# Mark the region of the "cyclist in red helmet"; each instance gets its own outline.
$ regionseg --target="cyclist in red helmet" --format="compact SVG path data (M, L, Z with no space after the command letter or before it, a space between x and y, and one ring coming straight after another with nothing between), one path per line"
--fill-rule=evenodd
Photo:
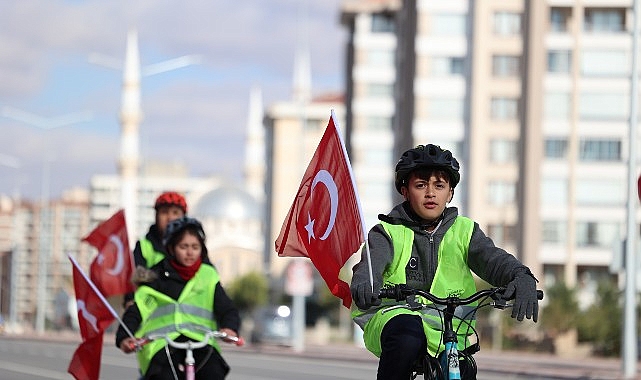
M355 306L352 313L355 322L362 328L366 348L379 357L378 380L409 379L413 363L427 351L436 358L442 351L440 316L429 313L432 309L417 311L398 309L382 314L384 309L394 304L392 300L383 304L378 297L381 287L400 284L427 291L440 297L467 297L476 291L473 273L493 286L506 286L506 299L514 295L514 305L511 316L520 321L525 317L537 322L538 308L536 280L528 268L515 257L493 243L473 220L459 215L456 207L447 207L454 195L454 189L460 180L459 164L450 151L429 143L405 151L395 167L395 188L406 200L396 206L386 215L379 215L380 222L369 231L368 238L373 284L370 282L368 259L364 252L359 263L354 266L350 288ZM474 316L462 312L456 323L461 325L458 341L461 352L466 348L468 326L474 326ZM461 361L461 379L476 379L476 372Z
M134 262L136 267L150 268L162 260L166 255L166 251L162 241L167 225L172 221L184 217L188 210L185 198L182 194L174 191L167 191L160 194L156 199L154 204L155 214L155 223L151 225L148 231L144 237L137 241L133 252ZM133 293L125 295L124 302L125 308L133 301ZM205 258L205 263L210 263L209 259Z

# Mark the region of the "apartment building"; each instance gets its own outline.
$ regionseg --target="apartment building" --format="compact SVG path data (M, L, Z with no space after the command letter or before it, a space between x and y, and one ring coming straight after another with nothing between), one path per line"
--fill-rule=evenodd
M477 221L496 243L513 253L533 269L547 285L559 280L592 294L597 279L610 275L609 266L613 259L613 247L624 237L626 204L630 87L632 1L508 1L348 0L343 2L341 20L349 32L346 73L346 127L353 165L364 209L376 204L367 223L375 222L374 212L383 212L398 199L391 185L394 161L405 149L418 144L435 143L452 150L461 163L463 180L456 190L453 205ZM379 188L377 195L361 189ZM374 177L375 170L389 174ZM370 156L378 148L377 161Z

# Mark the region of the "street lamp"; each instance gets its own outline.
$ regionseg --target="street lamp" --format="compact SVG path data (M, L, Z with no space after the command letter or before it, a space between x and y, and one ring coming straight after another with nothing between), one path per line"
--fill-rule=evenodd
M45 217L49 212L47 205L49 196L50 164L52 160L52 156L48 154L44 157L42 176L39 240L38 272L37 287L36 330L39 334L43 334L45 330L45 322L47 303L47 282L48 268L50 253L49 249L50 245L45 237ZM4 106L1 110L2 116L27 124L31 125L45 131L82 122L88 121L92 118L92 114L87 111L73 113L55 117L44 117L28 112L11 107ZM49 224L49 239L51 239L51 227Z

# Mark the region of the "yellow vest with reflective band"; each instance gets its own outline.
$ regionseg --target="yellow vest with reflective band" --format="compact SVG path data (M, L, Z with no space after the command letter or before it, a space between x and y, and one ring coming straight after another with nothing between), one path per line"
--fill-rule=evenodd
M435 275L429 292L441 298L450 296L467 297L476 292L475 282L467 263L467 256L474 225L473 220L458 215L455 221L445 234L438 248L438 263ZM355 308L352 313L353 318L364 329L364 339L366 347L378 357L381 352L380 336L385 325L392 317L401 314L417 315L421 317L428 344L428 352L435 357L445 348L442 339L442 312L429 308L418 311L412 311L404 308L392 310L381 315L381 310L405 301L383 300L380 306L363 311ZM406 284L406 267L411 257L414 235L412 230L402 225L397 225L381 222L381 224L392 240L394 248L394 256L392 261L386 268L383 274L384 287L400 284ZM458 345L460 350L464 349L467 343L467 338L475 324L475 313L471 313L476 303L466 306L459 306L455 312L456 317L453 321L453 329L458 332ZM429 303L423 299L418 302ZM438 306L441 311L445 307ZM466 322L462 322L459 318L463 318Z
M175 339L182 334L195 341L203 341L205 333L201 330L217 330L217 325L213 315L214 296L216 285L219 281L219 276L217 272L212 266L203 264L196 273L194 277L188 281L177 300L148 286L140 286L136 291L134 297L142 318L141 325L135 333L136 338L140 338L154 334L167 334L171 339ZM156 339L142 347L137 356L140 368L143 374L147 372L151 360L155 354L167 344L164 339ZM217 343L213 337L208 344L219 350Z
M163 252L159 252L155 250L151 241L145 238L140 239L141 252L146 261L147 268L150 268L164 259L166 256Z

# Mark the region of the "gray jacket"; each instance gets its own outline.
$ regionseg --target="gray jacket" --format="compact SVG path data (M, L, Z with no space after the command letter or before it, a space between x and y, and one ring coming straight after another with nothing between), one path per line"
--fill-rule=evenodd
M384 219L393 224L403 224L414 231L414 241L410 260L406 268L407 286L429 291L436 271L438 250L443 237L458 215L458 210L454 207L449 207L445 209L442 220L435 230L429 233L419 223L419 218L412 212L408 202L404 202L394 207L387 217L379 214L379 219ZM476 275L493 286L503 286L513 279L514 275L522 270L530 271L515 257L504 250L495 246L492 240L480 229L479 225L475 222L468 253L468 266ZM377 294L382 286L384 270L392 261L394 251L391 239L380 223L372 228L368 235L368 242L370 251L375 294ZM366 255L366 246L361 252L361 261L353 267L352 289L359 284L365 283L369 284L369 273Z

